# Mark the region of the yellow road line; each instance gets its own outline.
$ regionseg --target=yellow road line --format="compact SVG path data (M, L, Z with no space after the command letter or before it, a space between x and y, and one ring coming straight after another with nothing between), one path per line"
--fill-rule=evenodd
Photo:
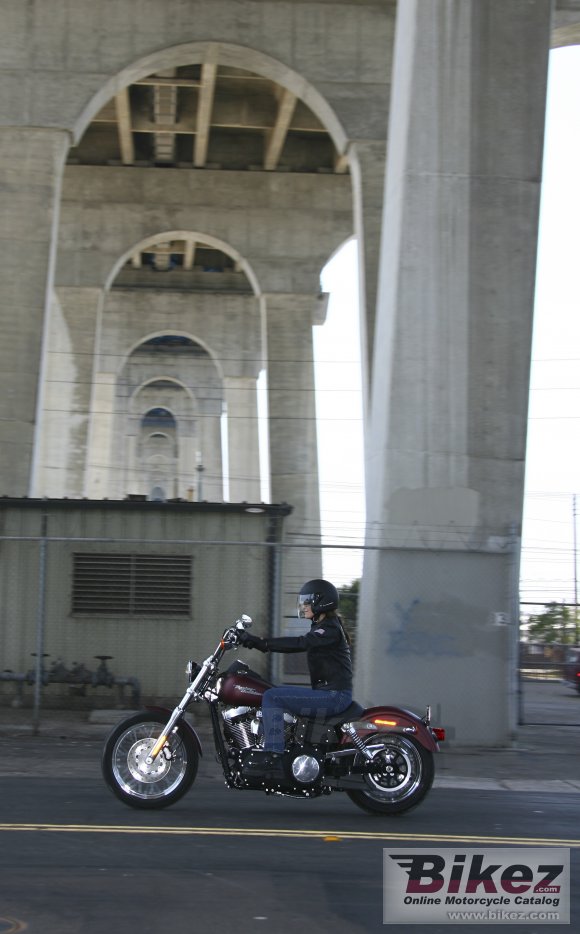
M31 823L0 823L0 832L47 832L70 833L139 834L179 836L246 836L306 839L324 839L394 841L512 845L562 846L575 848L580 847L580 839L498 836L489 836L452 834L403 833L351 831L332 829L320 830L275 828L264 828L147 826Z

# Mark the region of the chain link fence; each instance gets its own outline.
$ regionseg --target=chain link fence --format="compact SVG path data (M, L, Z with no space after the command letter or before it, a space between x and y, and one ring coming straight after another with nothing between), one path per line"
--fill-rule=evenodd
M148 523L149 535L138 534L142 521L118 516L114 506L80 526L73 506L68 513L14 512L0 533L0 707L27 710L36 725L43 709L91 710L105 708L135 708L145 704L173 705L185 686L184 671L188 658L200 661L212 652L223 631L243 613L251 615L256 635L296 635L304 633L304 622L296 616L296 598L303 580L296 564L309 568L311 575L320 576L321 547L285 547L268 516L260 523L240 521L240 516L220 515L218 529L213 521L199 536L175 537L175 524ZM303 654L261 654L255 652L244 656L254 669L276 681L308 682L306 659ZM341 591L344 623L355 647L358 594ZM89 534L97 523L109 534Z
M201 660L211 653L225 628L245 612L254 617L254 632L265 635L278 612L280 546L283 511L269 506L257 513L234 507L163 509L151 504L125 507L124 502L104 504L92 509L74 502L51 509L31 500L24 508L0 504L0 707L28 709L36 727L43 708L77 710L173 703L185 688L185 664L190 657ZM252 659L269 675L267 658Z
M304 632L304 623L296 617L296 597L304 581L321 575L336 582L341 598L341 613L356 659L359 639L359 590L365 550L358 546L284 540L284 508L245 509L243 505L187 505L114 503L21 501L0 503L0 708L23 710L37 727L43 711L51 708L86 711L102 708L134 708L147 704L173 705L185 688L184 668L189 657L201 662L213 650L224 629L244 612L252 616L256 635L297 635ZM427 672L445 658L461 691L468 686L465 672L479 652L483 659L491 649L524 677L560 677L566 659L546 658L535 653L512 651L507 630L518 623L510 618L510 583L496 555L486 556L487 578L496 580L497 611L487 611L486 580L477 578L482 566L434 552L413 571L414 551L395 559L411 569L397 599L392 602L382 638L389 656L385 670L386 685L393 665L409 674L422 664ZM307 682L308 676L304 654L239 653L251 666L274 681ZM454 605L450 594L462 592L473 592L473 600Z

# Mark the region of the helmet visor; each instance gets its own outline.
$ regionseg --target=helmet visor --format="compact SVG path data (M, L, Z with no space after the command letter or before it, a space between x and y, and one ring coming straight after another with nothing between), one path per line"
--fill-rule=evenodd
M298 598L297 607L297 612L298 618L305 618L305 613L306 607L311 606L315 601L316 594L300 594Z

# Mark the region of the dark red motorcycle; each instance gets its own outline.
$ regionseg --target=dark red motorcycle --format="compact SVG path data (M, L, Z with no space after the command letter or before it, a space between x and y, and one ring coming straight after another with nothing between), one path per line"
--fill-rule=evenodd
M263 735L261 712L262 695L272 685L239 660L220 673L219 666L226 651L240 646L240 636L253 622L246 614L225 631L213 654L200 666L190 661L187 670L190 683L182 699L172 712L149 708L122 721L109 735L103 751L102 765L105 781L120 801L137 808L161 808L173 804L185 794L195 779L202 749L198 735L184 715L191 703L205 701L209 707L215 747L228 787L289 796L311 798L337 791L346 792L350 799L365 811L385 815L400 813L417 805L429 791L434 777L433 753L438 750L438 741L444 739L444 729L430 726L430 709L423 718L408 710L387 705L364 709L355 702L337 716L299 717L285 713L285 751L283 759L283 776L257 772L251 765L252 752L262 747Z

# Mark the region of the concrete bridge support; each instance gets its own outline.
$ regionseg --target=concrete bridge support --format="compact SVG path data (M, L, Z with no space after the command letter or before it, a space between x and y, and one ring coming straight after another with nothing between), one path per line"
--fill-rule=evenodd
M323 322L326 311L326 297L304 294L270 293L265 295L268 371L268 414L270 458L271 495L274 502L289 502L295 508L286 521L286 534L289 545L303 544L309 540L318 545L320 530L319 482L318 467L312 326ZM295 613L296 597L303 582L322 573L320 549L297 548L288 552L285 562L283 614L289 616Z
M3 390L0 394L0 477L9 479L4 491L13 495L28 496L33 482L37 412L40 408L37 373L44 371L49 312L54 274L61 180L64 162L70 141L70 134L62 130L7 126L0 128L0 188L3 192L0 225L0 325L2 336L0 359Z
M37 440L39 451L32 495L54 497L81 497L85 495L84 479L89 435L94 359L97 342L97 325L104 294L101 288L61 288L54 291L51 306L42 402Z
M0 495L121 497L147 493L148 478L174 476L173 491L186 496L194 485L198 440L204 457L203 497L222 496L221 404L228 407L230 497L259 499L255 387L262 366L268 368L271 498L292 504L287 541L297 545L285 567L282 616L291 615L296 587L320 570L318 494L311 326L322 319L318 297L320 271L339 246L356 233L360 256L369 537L362 595L357 684L361 698L435 703L458 739L502 743L513 729L516 617L513 606L518 571L531 320L548 45L580 42L577 0L287 0L220 0L218 17L214 0L118 0L113 11L93 0L18 5L0 1L10 11L0 42L0 388ZM158 369L131 381L124 366L139 346L166 334L189 339L212 384L207 396L181 373ZM220 290L193 256L204 249L228 257ZM180 242L179 288L159 289L140 273L166 275L176 242ZM147 417L166 402L171 426L144 438ZM167 268L141 269L142 257L160 242ZM158 100L174 100L161 124L155 121ZM139 469L138 489L127 485Z
M427 2L407 0L398 9L368 446L367 506L369 551L364 569L356 687L361 700L386 700L414 706L429 702L458 743L506 743L515 727L518 551L521 529L529 365L551 2L530 2Z
M360 336L360 347L364 412L368 413L368 394L371 378L378 282L386 149L386 141L365 140L353 143L350 150L354 213L353 217L358 249L359 276Z
M255 377L227 377L224 381L225 399L227 416L229 483L229 499L234 502L259 502L262 498L261 494L258 419L257 381Z

